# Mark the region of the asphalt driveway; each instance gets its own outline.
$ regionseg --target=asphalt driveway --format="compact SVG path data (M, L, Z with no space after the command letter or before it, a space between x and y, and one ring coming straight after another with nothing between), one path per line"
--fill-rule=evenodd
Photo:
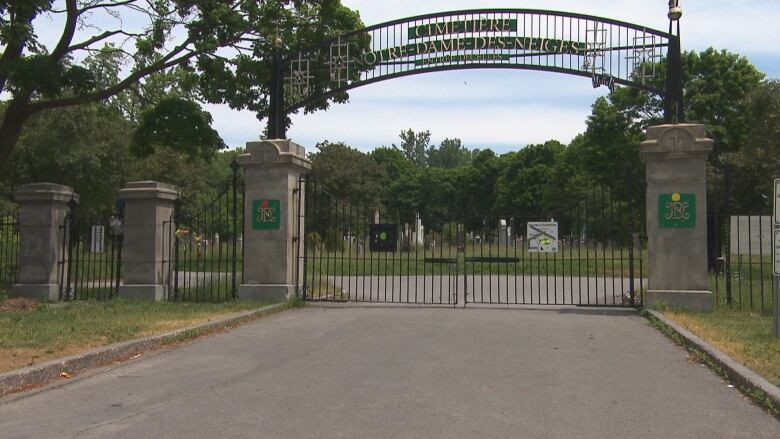
M249 437L266 438L421 438L647 437L680 438L743 437L747 438L778 437L780 423L704 367L689 360L686 355L632 311L616 309L549 308L539 309L404 307L339 305L315 306L282 313L178 347L156 352L109 370L103 368L43 390L0 400L0 435L4 438L54 437L177 438Z

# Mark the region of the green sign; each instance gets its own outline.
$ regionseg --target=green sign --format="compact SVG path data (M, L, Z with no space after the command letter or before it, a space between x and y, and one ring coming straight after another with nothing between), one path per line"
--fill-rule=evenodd
M675 193L670 194L659 194L659 222L661 228L693 228L696 224L696 205L695 194Z
M281 221L281 205L279 200L271 200L265 199L263 200L254 200L252 210L252 226L254 230L276 230L280 229Z
M493 32L509 32L518 30L518 20L514 19L475 19L473 20L453 21L434 23L428 23L409 27L408 32L409 39L464 33Z

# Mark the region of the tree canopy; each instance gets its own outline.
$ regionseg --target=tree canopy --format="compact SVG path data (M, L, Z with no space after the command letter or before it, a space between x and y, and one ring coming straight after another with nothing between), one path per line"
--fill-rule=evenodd
M10 96L0 123L0 163L6 162L16 146L26 122L42 111L113 99L122 101L129 110L134 99L143 100L146 108L160 103L160 108L148 111L139 120L142 131L138 140L146 143L163 142L171 146L208 144L215 149L222 145L215 133L205 128L211 121L193 102L227 103L232 109L252 109L262 120L267 111L273 41L278 36L289 51L363 26L358 13L342 6L339 0L220 1L206 0L163 0L151 2L144 0L0 0L0 92ZM163 100L169 90L156 88L154 76L173 72L178 76L178 94ZM53 22L62 25L57 42L50 47L40 40L41 27L51 27ZM313 102L306 110L327 108L328 101ZM181 124L192 124L201 128L194 130L179 130ZM97 69L106 58L113 58L114 63ZM343 94L333 99L344 100ZM133 97L120 95L131 92Z

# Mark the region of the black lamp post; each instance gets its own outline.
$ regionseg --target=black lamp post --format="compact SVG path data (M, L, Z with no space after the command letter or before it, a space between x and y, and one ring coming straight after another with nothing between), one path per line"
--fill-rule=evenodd
M670 123L675 122L680 123L685 122L682 68L682 60L680 38L680 20L683 14L682 8L679 5L679 0L669 0L669 8L668 12L669 24L670 43L667 58L667 79L664 114L666 123ZM674 34L675 28L676 23L676 35Z

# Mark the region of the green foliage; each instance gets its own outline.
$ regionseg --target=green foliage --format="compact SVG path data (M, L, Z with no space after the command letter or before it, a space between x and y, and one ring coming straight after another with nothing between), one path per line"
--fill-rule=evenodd
M765 212L771 209L772 187L774 179L780 177L780 80L762 82L745 100L745 118L749 121L747 135L740 150L727 156L729 161L734 167L732 180L731 207L738 212Z
M461 139L445 139L438 148L431 147L428 152L427 162L428 166L450 169L468 165L473 161L473 152L462 145Z
M333 232L326 233L322 241L323 246L326 251L335 252L343 252L345 248L345 243L342 235L335 231L331 231Z
M545 213L543 201L545 189L549 183L555 166L564 149L564 145L556 141L549 141L544 144L538 145L530 145L513 154L508 155L502 168L502 172L496 182L495 193L495 211L502 215L516 216L521 215L540 215Z
M377 163L382 171L380 183L381 190L380 195L381 205L385 206L398 212L400 216L399 220L403 223L412 224L418 211L418 199L419 195L418 176L420 171L411 161L407 159L402 151L395 147L381 147L374 150L371 154L372 159Z
M365 206L376 206L380 199L382 175L382 169L369 155L361 152L343 143L332 143L325 141L317 145L317 152L311 154L312 166L312 173L315 177L318 185L322 185L330 194L340 200L349 200L350 204Z
M436 168L426 168L421 172L418 182L418 200L417 204L420 217L427 230L432 231L441 231L444 223L450 220L452 213L458 208L452 203L455 199L457 191L456 186L457 182L454 173L448 170Z
M718 157L722 153L733 152L743 147L748 128L749 119L746 110L747 98L759 85L764 76L744 57L724 50L719 52L712 47L700 53L688 52L683 55L683 72L685 80L687 118L707 125L717 139L714 157Z
M581 153L581 158L585 172L589 174L597 184L609 187L613 186L615 182L625 180L627 176L640 174L639 170L642 166L639 155L639 144L643 138L643 132L612 104L604 98L599 98L593 106L591 115L587 121L587 129L583 137Z
M494 213L495 187L503 165L503 160L497 156L492 150L482 150L477 155L471 165L460 169L456 170L456 178L458 190L453 201L456 202L455 217L466 225L467 231L479 230L483 225L482 221L486 216L490 216Z
M194 157L208 158L217 150L225 148L225 144L211 125L212 119L210 114L200 109L199 105L190 101L173 96L164 98L155 106L142 112L140 122L134 134L131 149L134 154L140 157L151 155L159 144Z
M31 119L23 133L16 151L11 160L2 167L2 179L8 193L21 184L37 182L53 182L70 186L81 195L80 212L87 216L95 216L111 210L115 203L117 190L130 178L132 165L126 142L133 128L121 115L98 104L52 110L38 114Z
M267 115L274 37L278 33L284 44L283 52L288 53L363 27L359 14L342 5L339 0L226 1L132 0L117 2L60 2L29 0L25 1L0 1L0 46L4 48L0 70L0 89L14 111L5 113L0 122L0 164L8 160L29 117L47 109L81 105L109 100L133 122L142 119L134 151L149 155L156 142L200 155L222 144L210 127L210 117L199 109L197 103L229 104L231 108L255 111L261 120ZM50 26L50 17L64 23L55 43L45 48L37 40L42 26ZM344 102L349 98L345 92L310 104L304 110L326 109L331 101ZM330 86L329 73L315 71L312 89L319 92ZM358 52L369 45L368 38L356 38L354 51ZM102 16L113 16L119 23L114 27L99 21ZM159 87L158 77L168 86ZM179 130L183 124L191 129Z
M430 131L425 131L417 133L410 129L400 132L401 143L400 148L403 152L406 159L413 163L416 167L421 168L426 166L428 161L428 152L430 149L430 143L431 135ZM393 148L398 148L394 144Z

